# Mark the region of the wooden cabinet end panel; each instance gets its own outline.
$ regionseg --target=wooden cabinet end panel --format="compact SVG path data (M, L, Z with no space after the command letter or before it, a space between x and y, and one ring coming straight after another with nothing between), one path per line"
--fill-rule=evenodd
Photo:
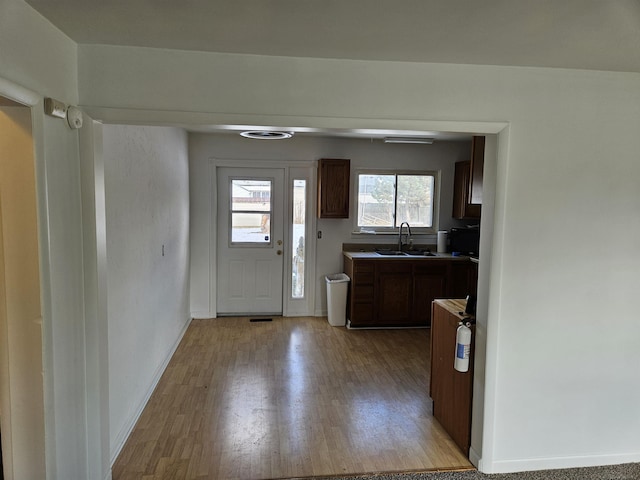
M454 369L455 344L459 318L452 314L440 305L434 303L431 333L432 352L431 357L431 384L430 389L434 407L433 414L457 445L468 455L470 443L473 376L473 362L470 363L469 371L462 373ZM473 359L473 341L471 354Z

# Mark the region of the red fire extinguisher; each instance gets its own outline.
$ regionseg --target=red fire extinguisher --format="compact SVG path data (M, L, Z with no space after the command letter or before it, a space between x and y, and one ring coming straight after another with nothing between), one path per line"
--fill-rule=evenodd
M460 322L456 334L456 344L454 366L455 370L462 372L467 372L469 369L469 363L471 348L471 344L472 332L470 328L471 322L466 323Z

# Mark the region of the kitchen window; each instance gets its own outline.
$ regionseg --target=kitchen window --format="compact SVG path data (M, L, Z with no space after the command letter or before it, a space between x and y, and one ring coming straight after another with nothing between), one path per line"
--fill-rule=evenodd
M388 172L362 171L357 174L357 205L356 230L360 233L377 233L396 232L401 223L408 222L415 233L433 233L437 232L438 172Z

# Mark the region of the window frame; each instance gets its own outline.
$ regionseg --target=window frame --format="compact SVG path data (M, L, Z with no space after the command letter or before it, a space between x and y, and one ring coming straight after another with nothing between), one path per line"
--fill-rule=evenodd
M419 170L397 169L375 169L363 168L354 171L352 203L353 223L353 233L358 234L371 235L398 234L398 226L392 227L371 227L358 225L359 199L360 175L392 175L396 176L396 183L395 188L397 188L397 176L409 175L422 176L431 176L434 180L433 184L432 223L432 227L411 226L412 234L437 234L439 227L440 191L441 174L440 170ZM397 196L394 191L394 224L397 208Z

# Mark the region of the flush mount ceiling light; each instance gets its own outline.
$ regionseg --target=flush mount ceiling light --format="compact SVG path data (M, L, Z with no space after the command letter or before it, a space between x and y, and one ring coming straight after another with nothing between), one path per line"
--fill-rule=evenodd
M293 137L293 132L275 131L246 131L239 134L245 138L256 139L287 139Z
M393 144L393 143L402 144L433 144L434 140L433 138L421 137L384 137L384 143L388 143Z

